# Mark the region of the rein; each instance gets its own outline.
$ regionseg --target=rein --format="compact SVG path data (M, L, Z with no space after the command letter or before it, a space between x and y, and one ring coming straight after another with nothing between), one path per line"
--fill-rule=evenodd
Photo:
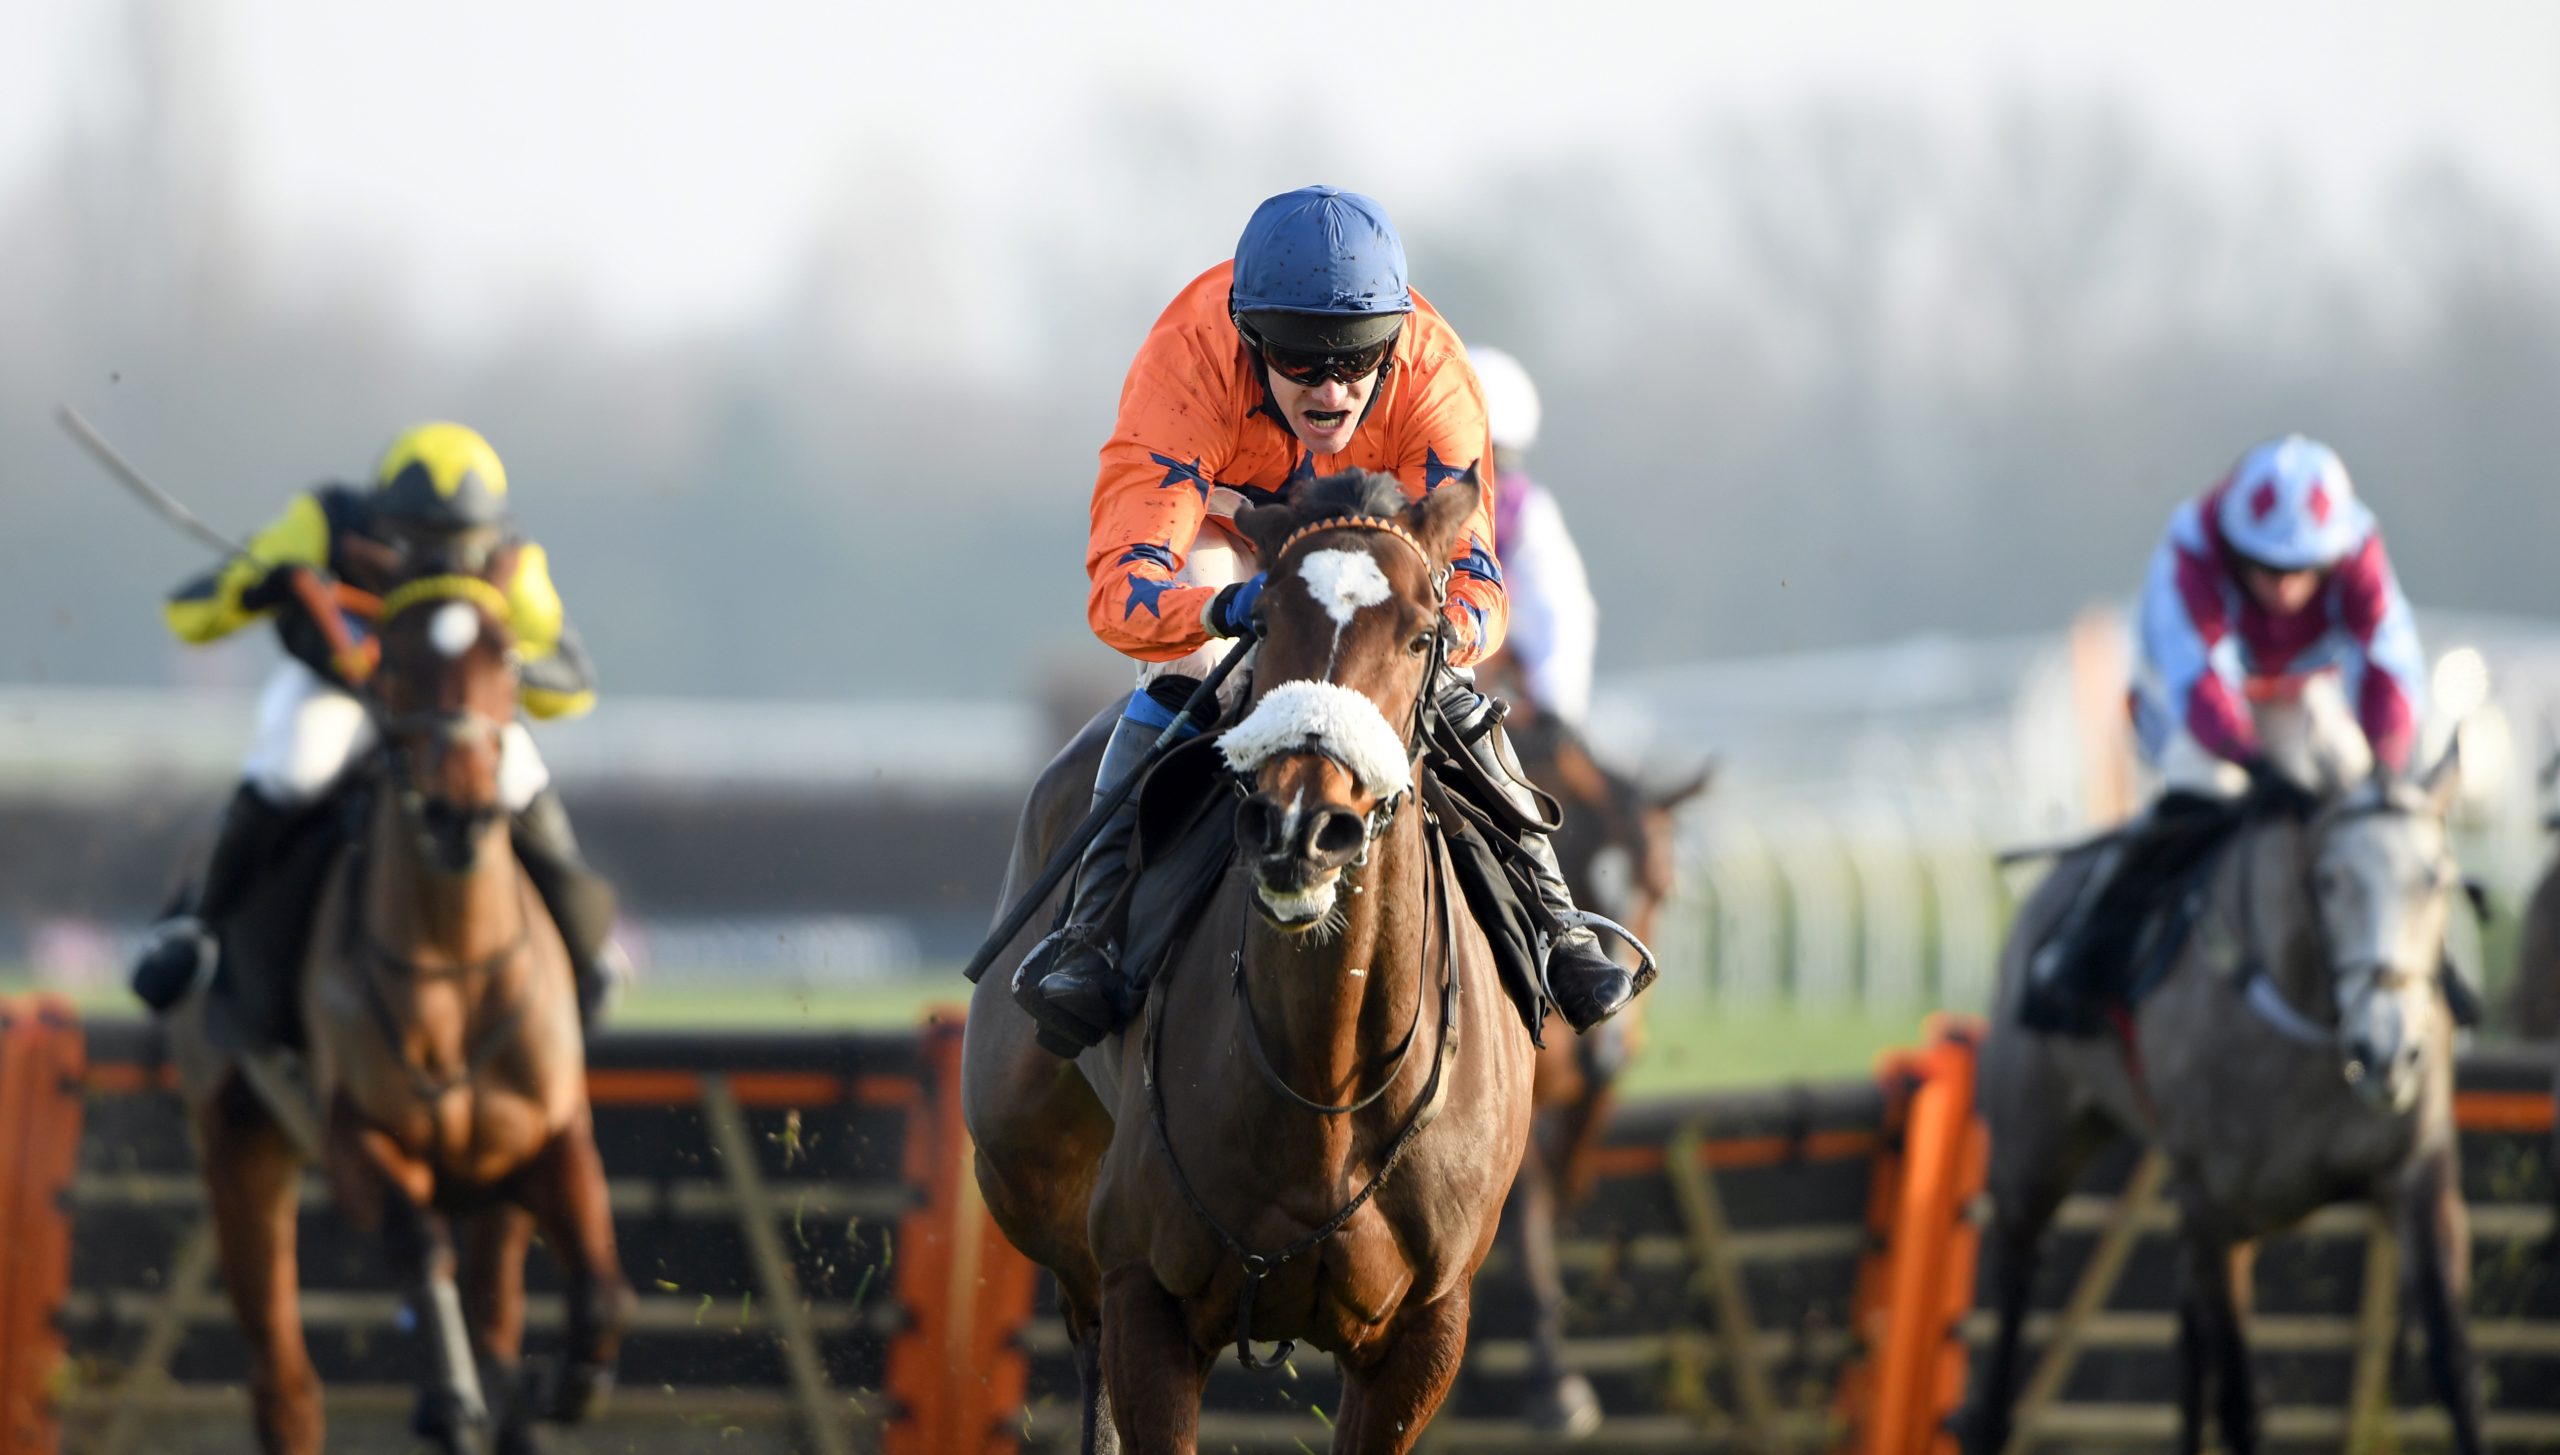
M367 1008L389 1048L408 1074L411 1091L423 1102L432 1104L472 1083L518 1035L530 1002L519 1000L468 1049L461 1068L438 1077L405 1057L403 1029L373 969L387 970L406 982L478 979L492 974L529 948L533 933L533 910L523 873L518 871L518 931L512 942L485 958L463 965L429 967L402 956L381 941L367 917L364 884L369 864L369 846L359 843L353 860L346 951L357 968Z
M355 855L346 950L357 970L369 1014L408 1077L412 1094L431 1105L470 1085L519 1034L530 1002L519 999L467 1049L461 1068L436 1076L406 1058L401 1024L384 991L376 969L412 984L437 980L477 980L493 974L530 947L534 926L534 909L524 871L517 872L518 926L514 939L501 950L470 964L429 967L398 953L382 941L369 920L363 885L369 865L369 846L360 840ZM407 781L401 735L433 731L456 745L490 741L503 733L507 723L472 708L388 714L370 693L360 699L375 724L391 768L385 783L404 827L415 834L422 824L422 797ZM463 601L481 610L503 627L511 616L506 594L486 579L458 574L421 577L395 588L383 598L377 623L384 628L403 611L435 602Z
M1455 909L1442 864L1443 846L1437 821L1426 817L1424 839L1430 881L1425 896L1438 898L1442 971L1440 1033L1427 1083L1364 1186L1320 1226L1279 1249L1264 1254L1252 1251L1211 1212L1183 1169L1170 1136L1163 1093L1158 1071L1165 995L1151 998L1142 1058L1151 1122L1176 1186L1186 1203L1244 1269L1244 1281L1239 1294L1235 1339L1239 1361L1249 1371L1266 1372L1286 1364L1296 1341L1282 1340L1269 1359L1258 1359L1251 1350L1252 1315L1259 1287L1269 1274L1327 1241L1365 1206L1443 1107L1447 1067L1458 1043ZM1325 1107L1309 1102L1282 1083L1263 1057L1258 1030L1251 1036L1264 1077L1293 1101L1328 1115L1346 1114L1377 1101L1393 1084L1418 1031L1421 1001L1418 994L1414 1022L1389 1074L1373 1093L1348 1107ZM1417 967L1417 980L1428 971L1428 909L1423 956ZM1236 971L1241 992L1241 948Z
M2283 1039L2308 1049L2337 1050L2339 1028L2304 1012L2286 998L2242 924L2232 924L2254 900L2255 857L2243 853L2238 888L2241 910L2224 909L2225 931L2245 950L2237 971L2243 1001L2250 1011ZM2343 806L2324 814L2305 828L2316 859L2318 843L2339 825L2354 819L2386 815L2407 817L2412 810L2384 795L2374 803ZM2335 982L2335 968L2324 946L2322 961L2329 980ZM2326 934L2313 897L2313 926Z

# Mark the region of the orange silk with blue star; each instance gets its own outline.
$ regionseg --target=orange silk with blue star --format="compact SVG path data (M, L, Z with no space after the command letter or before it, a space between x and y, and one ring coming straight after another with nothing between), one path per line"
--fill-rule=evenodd
M1117 651L1145 661L1171 661L1195 651L1211 638L1201 619L1214 588L1171 584L1204 528L1222 530L1243 505L1284 500L1295 484L1356 467L1395 475L1413 499L1483 461L1484 499L1453 551L1447 613L1458 634L1451 662L1468 666L1500 647L1507 624L1507 599L1495 554L1488 424L1482 392L1455 332L1420 295L1395 348L1393 361L1346 450L1311 456L1271 406L1259 363L1251 358L1228 315L1231 263L1221 262L1186 287L1156 322L1125 379L1114 433L1103 447L1091 504L1088 619L1097 636Z

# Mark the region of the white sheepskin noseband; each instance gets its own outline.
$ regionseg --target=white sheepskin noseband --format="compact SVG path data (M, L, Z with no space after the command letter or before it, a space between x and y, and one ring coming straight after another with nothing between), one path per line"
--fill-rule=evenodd
M1298 680L1280 683L1263 696L1245 718L1221 735L1221 750L1228 764L1239 773L1252 773L1272 758L1299 751L1314 750L1341 766L1373 797L1388 798L1403 794L1411 788L1410 765L1404 743L1373 701L1356 690L1326 681Z

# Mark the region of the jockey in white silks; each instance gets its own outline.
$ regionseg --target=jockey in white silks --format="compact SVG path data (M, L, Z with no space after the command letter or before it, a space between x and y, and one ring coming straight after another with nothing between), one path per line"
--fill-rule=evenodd
M1468 354L1485 392L1498 488L1495 510L1496 554L1504 568L1511 601L1510 629L1505 647L1534 706L1579 729L1585 724L1590 706L1599 613L1584 562L1553 496L1526 470L1525 456L1536 440L1543 415L1539 395L1528 373L1512 355L1493 347L1472 347Z

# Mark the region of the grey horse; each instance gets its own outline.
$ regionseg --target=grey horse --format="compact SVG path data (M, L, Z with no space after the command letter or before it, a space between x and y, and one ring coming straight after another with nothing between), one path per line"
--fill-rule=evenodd
M2200 1451L2209 1406L2234 1453L2257 1449L2260 1417L2243 1325L2253 1244L2331 1202L2365 1199L2382 1208L2397 1233L2406 1302L2425 1327L2433 1385L2450 1412L2456 1450L2481 1450L2481 1400L2465 1314L2471 1257L2453 1117L2452 1023L2437 978L2450 906L2460 885L2444 826L2459 770L2451 753L2418 781L2381 774L2332 798L2308 820L2263 813L2236 833L2205 878L2196 928L2117 1037L2071 1038L2022 1029L2015 1014L2028 959L2077 892L2087 856L2066 859L2029 900L2004 952L1994 1029L1984 1053L1979 1100L1992 1137L1990 1265L1999 1326L1965 1423L1970 1448L1995 1453L2008 1444L2024 1322L2044 1231L2090 1155L2120 1133L2146 1138L2167 1156L2186 1270L2179 1328L2182 1451Z

